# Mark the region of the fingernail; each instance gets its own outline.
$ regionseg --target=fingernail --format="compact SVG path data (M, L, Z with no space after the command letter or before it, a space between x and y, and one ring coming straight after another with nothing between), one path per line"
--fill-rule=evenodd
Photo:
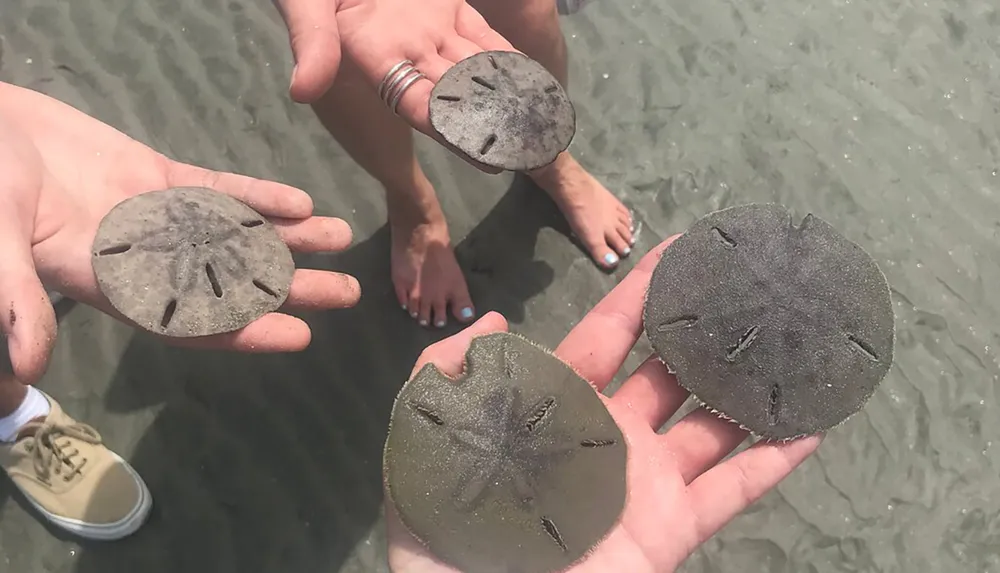
M607 253L604 258L604 260L609 266L614 265L619 261L618 256L613 253Z
M423 327L425 327L428 325L428 321L425 319L420 319L419 321L419 325Z
M461 308L460 315L463 319L469 319L473 317L474 313L473 309L470 307Z
M443 328L446 324L446 321L442 320L438 320L440 321L435 322L435 326L439 328Z

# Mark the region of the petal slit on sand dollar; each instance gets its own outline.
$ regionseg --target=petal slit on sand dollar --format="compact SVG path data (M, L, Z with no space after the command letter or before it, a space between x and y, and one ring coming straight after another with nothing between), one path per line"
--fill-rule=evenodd
M271 224L251 207L232 197L206 188L179 187L139 194L116 205L102 220L93 243L92 264L100 289L116 310L145 330L172 337L195 337L235 331L282 305L287 297L295 267L290 251Z
M575 111L567 94L556 78L537 62L519 53L503 51L489 51L476 54L458 62L443 75L432 90L429 111L431 125L448 143L457 148L474 160L486 165L512 171L524 171L540 168L553 162L559 154L567 149L575 135L576 125Z
M394 404L383 458L388 496L407 529L439 558L464 571L489 572L558 572L584 557L612 530L624 508L626 493L626 441L594 387L549 352L514 334L498 333L474 338L467 353L465 374L453 380L431 365L423 367L400 391Z
M797 224L785 208L775 204L751 204L724 209L703 217L665 250L651 277L644 310L645 331L655 351L686 389L707 407L765 439L786 440L825 431L839 425L864 406L888 372L893 359L895 332L889 287L886 278L869 254L811 213Z

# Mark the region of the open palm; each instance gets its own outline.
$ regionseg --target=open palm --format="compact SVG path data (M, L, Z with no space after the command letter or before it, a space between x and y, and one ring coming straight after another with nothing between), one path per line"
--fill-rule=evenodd
M693 410L663 434L656 433L689 397L656 357L650 357L629 377L611 398L601 396L628 441L628 492L625 511L606 539L586 558L569 570L573 573L603 573L609 571L671 572L697 547L784 478L820 445L820 435L781 444L760 442L722 463L723 459L748 437L747 432L703 409ZM633 271L570 332L554 353L593 383L598 391L605 389L642 333L642 304L653 268L674 236L646 255ZM389 562L396 573L449 573L457 571L434 558L403 527L390 504L386 508L389 543ZM413 372L430 361L451 377L461 374L464 356L472 337L508 328L505 319L493 312L460 333L424 350Z
M0 82L0 204L0 329L6 335L15 376L27 384L37 379L44 370L55 335L55 317L43 285L128 322L115 312L98 288L91 265L91 246L101 219L119 202L139 193L180 186L205 186L238 198L269 218L293 252L337 251L346 248L351 240L351 229L340 219L312 216L313 203L306 192L279 184L178 163L70 106L33 91ZM310 343L310 330L303 320L273 312L232 334L170 341L187 345L261 352L300 350ZM343 274L310 270L297 270L284 309L321 309L353 306L361 294L356 279Z

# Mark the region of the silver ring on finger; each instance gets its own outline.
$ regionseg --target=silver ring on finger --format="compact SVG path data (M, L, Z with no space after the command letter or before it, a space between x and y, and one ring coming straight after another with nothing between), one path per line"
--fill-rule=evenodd
M397 108L400 101L405 92L415 83L426 76L416 68L411 60L404 60L391 68L383 78L378 87L379 97L383 102L394 114L398 115Z

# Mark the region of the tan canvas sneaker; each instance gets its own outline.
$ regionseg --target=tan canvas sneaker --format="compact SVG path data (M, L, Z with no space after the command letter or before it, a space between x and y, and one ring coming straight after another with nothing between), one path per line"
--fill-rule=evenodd
M151 508L152 500L146 485L134 469L119 456L104 446L96 430L69 417L51 397L45 395L51 406L50 414L43 420L31 422L24 427L14 443L0 443L0 465L32 505L47 519L60 528L84 538L104 541L121 539L137 531L145 521Z

